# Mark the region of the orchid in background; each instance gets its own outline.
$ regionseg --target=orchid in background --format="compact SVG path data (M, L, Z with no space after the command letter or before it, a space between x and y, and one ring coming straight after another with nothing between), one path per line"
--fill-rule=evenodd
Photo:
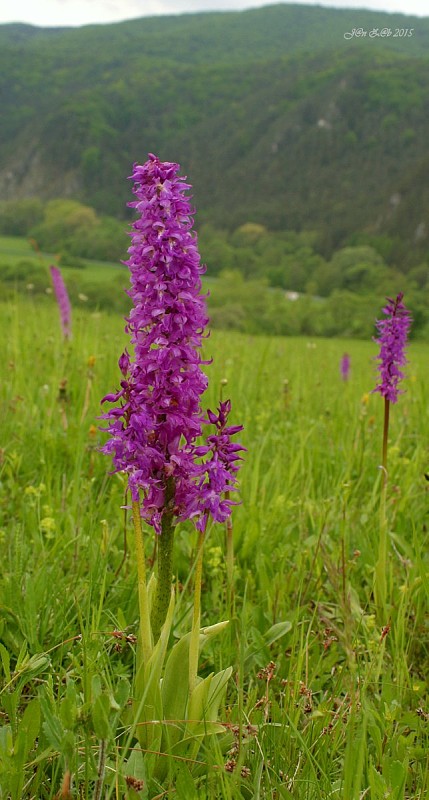
M200 605L203 544L209 520L223 523L230 516L233 504L231 494L237 490L237 473L243 447L232 439L243 427L228 425L231 401L220 402L217 414L209 410L205 419L200 402L207 385L201 351L207 320L205 302L201 292L201 276L205 270L200 261L188 191L190 187L179 174L179 164L162 162L152 153L145 165L133 165L134 199L130 204L139 214L132 225L128 264L132 288L128 290L133 306L125 323L132 347L118 358L122 379L118 390L102 398L114 406L104 414L109 438L102 450L113 457L115 470L125 474L131 496L137 559L140 629L134 698L136 731L141 747L157 751L165 734L162 719L184 720L184 742L192 721L194 735L210 708L210 719L215 719L221 694L231 673L231 667L203 680L197 676L199 649L207 638L223 629L225 622L200 631ZM166 655L174 608L172 555L176 523L191 519L199 533L194 583L194 605L192 631L177 642L166 662L163 679L160 672ZM143 520L155 530L157 545L157 575L147 582ZM219 732L218 728L211 730L202 722L201 735ZM204 443L202 435L208 426L210 430ZM172 730L167 732L171 745ZM174 736L180 738L178 726ZM200 747L201 738L193 746Z
M387 455L390 409L390 404L397 402L399 396L402 392L399 388L399 383L404 377L402 369L408 361L405 353L411 322L411 316L409 311L403 303L403 293L399 293L395 299L387 298L387 302L383 309L384 318L375 322L379 337L374 340L380 345L378 370L380 377L380 381L372 392L379 392L384 399L384 417L382 455L382 483L380 513L380 536L378 561L376 566L374 592L376 603L381 614L385 611L387 592L386 576L387 546L386 493L387 485Z
M61 327L64 338L69 340L71 337L71 306L67 290L60 269L51 264L50 271L54 290L59 310Z
M399 293L395 300L387 298L387 303L383 310L386 318L375 321L379 336L375 341L380 344L379 363L378 368L380 375L380 382L373 391L378 392L389 402L396 403L401 391L398 387L399 381L405 377L401 369L408 362L405 353L411 321L410 313L403 303L403 293Z
M350 357L348 353L344 353L341 359L340 364L340 371L341 377L344 382L348 381L350 374Z

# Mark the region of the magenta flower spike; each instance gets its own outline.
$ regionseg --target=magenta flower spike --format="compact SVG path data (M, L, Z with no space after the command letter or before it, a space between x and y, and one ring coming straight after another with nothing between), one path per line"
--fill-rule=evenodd
M403 293L399 293L395 300L387 298L387 303L383 310L386 319L375 321L379 336L375 341L379 343L380 347L378 370L380 374L380 381L373 391L378 392L387 400L392 403L396 403L401 392L398 386L404 376L401 369L407 362L405 352L411 321L410 313L403 303Z
M387 464L390 408L390 403L396 403L400 393L399 382L404 376L401 369L407 362L405 351L411 320L411 316L402 301L404 293L399 293L395 300L387 297L387 303L383 310L385 318L376 322L379 338L374 340L380 344L379 362L378 369L380 376L380 381L373 391L381 394L384 399L384 415L381 468L382 472L380 506L380 530L377 562L375 566L374 581L374 596L380 620L386 619L389 591L387 578L388 572L387 564L389 545L386 510L386 499L388 475Z
M131 176L135 198L129 205L140 214L132 225L128 264L131 284L128 293L133 303L125 328L131 339L132 353L124 352L118 361L122 377L119 390L103 398L115 406L102 416L107 420L110 438L101 450L113 456L115 470L126 474L131 495L136 547L143 660L147 664L152 650L152 641L157 641L166 618L171 598L173 537L176 523L190 518L203 536L209 517L222 523L230 514L232 503L222 492L235 490L238 445L232 444L229 437L242 428L226 427L230 404L221 404L218 417L209 411L209 420L204 420L200 400L207 387L207 379L202 369L201 347L208 321L204 298L201 293L201 276L205 270L200 261L196 235L193 231L193 213L187 191L191 188L179 174L179 164L161 161L150 153L145 165L135 165ZM150 618L141 516L159 535L157 546L157 579ZM203 444L199 442L203 424L213 424L217 431ZM193 664L198 647L193 646Z
M227 445L232 429L225 428L226 408L217 417L209 412L209 422L216 425L217 435L209 438L206 445L197 444L204 420L201 408L201 398L207 386L200 349L207 321L205 302L201 292L201 276L205 269L200 262L196 234L192 231L193 217L189 199L185 194L190 187L178 174L179 164L163 162L151 154L144 166L134 165L133 175L135 200L129 204L140 214L132 226L128 265L131 276L131 288L128 293L134 303L126 325L134 351L134 357L125 352L118 361L123 377L120 390L103 398L116 405L104 415L108 422L109 440L102 449L113 456L115 469L127 474L133 502L140 502L142 516L158 533L162 532L164 518L168 516L171 524L191 518L200 529L208 513L216 521L223 521L230 512L230 503L221 499L222 491L235 489L236 460Z
M340 364L340 370L341 376L343 381L348 381L350 373L350 357L348 353L344 353L341 359Z
M197 488L197 518L196 527L200 530L204 530L206 521L209 515L218 522L223 522L231 515L231 507L236 504L229 498L229 493L236 490L236 475L239 469L239 463L242 459L239 453L245 450L243 446L232 441L231 437L242 430L243 426L227 426L228 417L231 410L231 401L220 402L217 415L208 409L208 421L217 428L215 433L207 437L207 446L201 448L201 452L207 457L201 468L202 475Z
M71 306L67 290L60 269L51 264L50 271L54 290L59 310L61 327L64 338L69 339L71 336Z

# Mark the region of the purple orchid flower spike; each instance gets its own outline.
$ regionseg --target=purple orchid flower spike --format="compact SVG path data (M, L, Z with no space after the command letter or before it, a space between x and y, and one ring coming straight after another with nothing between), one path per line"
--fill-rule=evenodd
M208 421L217 428L215 433L207 437L207 447L200 449L205 451L207 459L201 468L202 476L198 486L197 505L198 509L196 527L200 530L204 530L208 514L217 522L223 522L230 516L232 506L237 504L229 498L229 492L237 490L237 480L236 475L239 469L239 462L243 460L239 453L246 450L243 446L232 441L231 437L244 429L241 425L227 426L228 417L231 410L231 402L228 400L219 404L217 415L208 409Z
M340 369L341 377L344 382L348 381L350 374L350 368L351 364L350 357L348 353L344 353L341 359L340 364Z
M71 306L67 290L60 269L51 264L50 271L54 290L59 310L61 327L64 338L68 340L71 336Z
M207 379L202 370L201 348L207 322L205 302L201 292L201 276L205 270L200 261L190 202L186 194L190 187L179 174L179 164L161 161L151 153L145 165L134 165L133 175L135 200L129 204L140 214L132 225L128 264L132 287L127 291L134 304L127 320L126 331L130 334L133 356L125 351L118 360L122 378L119 389L103 398L115 406L102 416L107 420L110 438L101 450L113 456L115 470L126 474L131 495L136 544L143 657L146 663L150 657L152 636L157 640L165 620L171 596L173 535L177 521L192 519L200 533L205 529L209 515L216 521L223 522L231 513L231 501L222 494L234 489L239 446L230 442L230 436L238 430L226 426L230 405L222 403L218 414L205 421L201 407L201 398L207 387ZM157 582L150 622L141 516L159 533L157 553ZM203 424L212 422L217 432L208 438L206 444L199 443ZM195 625L194 660L199 640Z
M399 293L395 300L387 298L387 305L382 309L386 317L381 320L375 321L379 336L375 341L380 345L379 361L378 370L380 374L380 381L373 391L379 393L392 403L396 403L400 394L399 383L404 377L401 369L407 362L405 352L411 321L410 313L403 303L403 293Z
M411 321L410 313L403 303L403 294L399 293L395 300L387 297L387 303L383 309L385 318L376 322L379 338L374 340L380 345L378 370L380 375L380 381L373 391L380 393L384 400L384 416L381 467L382 471L380 509L380 530L378 556L374 574L374 596L380 620L385 618L387 611L387 603L389 599L387 577L388 569L387 564L389 545L386 510L386 500L388 476L387 464L390 410L390 404L396 403L400 394L399 383L404 376L401 368L407 363L405 352Z
M193 213L186 191L191 187L178 175L179 165L161 161L151 154L143 166L135 165L132 176L136 199L129 204L140 214L132 226L128 265L131 276L131 287L128 293L134 303L126 325L134 352L133 358L126 352L118 359L123 378L118 391L108 395L103 399L117 405L104 415L108 422L109 440L102 450L112 455L116 471L126 472L133 501L140 502L142 516L160 534L164 517L168 515L172 523L191 518L199 526L208 511L216 521L224 521L227 509L220 497L228 480L220 475L228 457L228 475L232 474L235 462L231 450L220 456L225 438L232 434L224 426L229 409L228 404L222 404L217 421L216 447L210 436L206 445L197 444L205 422L201 408L201 398L207 386L200 349L208 320L201 290L201 276L205 270L200 261L196 234L192 231ZM218 492L220 501L207 504L208 483L212 492ZM207 481L204 476L207 471L215 472L214 462L218 463L218 478Z

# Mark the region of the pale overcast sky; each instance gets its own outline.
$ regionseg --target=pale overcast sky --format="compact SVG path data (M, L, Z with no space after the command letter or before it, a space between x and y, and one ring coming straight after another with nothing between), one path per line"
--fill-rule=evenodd
M23 22L43 26L76 26L95 23L106 23L139 17L166 14L178 14L186 12L240 10L275 4L274 0L21 0L17 3L10 0L0 0L0 23L11 22ZM300 4L353 9L364 8L374 10L429 17L429 7L428 0L317 0L300 0ZM360 22L356 17L356 26Z

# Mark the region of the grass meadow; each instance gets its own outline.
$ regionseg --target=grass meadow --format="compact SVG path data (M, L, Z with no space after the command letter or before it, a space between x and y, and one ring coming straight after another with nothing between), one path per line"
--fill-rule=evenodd
M234 509L234 594L227 591L224 527L212 526L206 540L203 572L202 625L230 619L228 627L208 644L200 657L200 675L232 666L233 672L220 703L218 732L176 755L160 748L139 748L130 718L138 611L135 555L130 516L124 508L124 478L111 474L111 461L97 450L105 438L99 429L100 399L120 383L117 361L127 342L120 315L74 310L72 342L63 343L55 300L17 297L1 305L0 470L0 798L26 798L143 798L283 800L421 800L429 796L428 603L429 584L427 527L429 452L427 343L410 344L405 393L392 409L388 457L387 513L389 537L387 572L388 611L378 613L372 596L378 549L383 401L374 393L376 345L372 342L247 337L214 331L204 345L210 384L205 405L214 409L221 395L232 400L232 423L245 425L240 437L247 449L240 475L240 505ZM190 630L196 533L186 524L176 534L174 563L178 596L171 640ZM351 356L350 381L342 382L338 365L344 350ZM147 560L153 558L153 537L148 537Z

